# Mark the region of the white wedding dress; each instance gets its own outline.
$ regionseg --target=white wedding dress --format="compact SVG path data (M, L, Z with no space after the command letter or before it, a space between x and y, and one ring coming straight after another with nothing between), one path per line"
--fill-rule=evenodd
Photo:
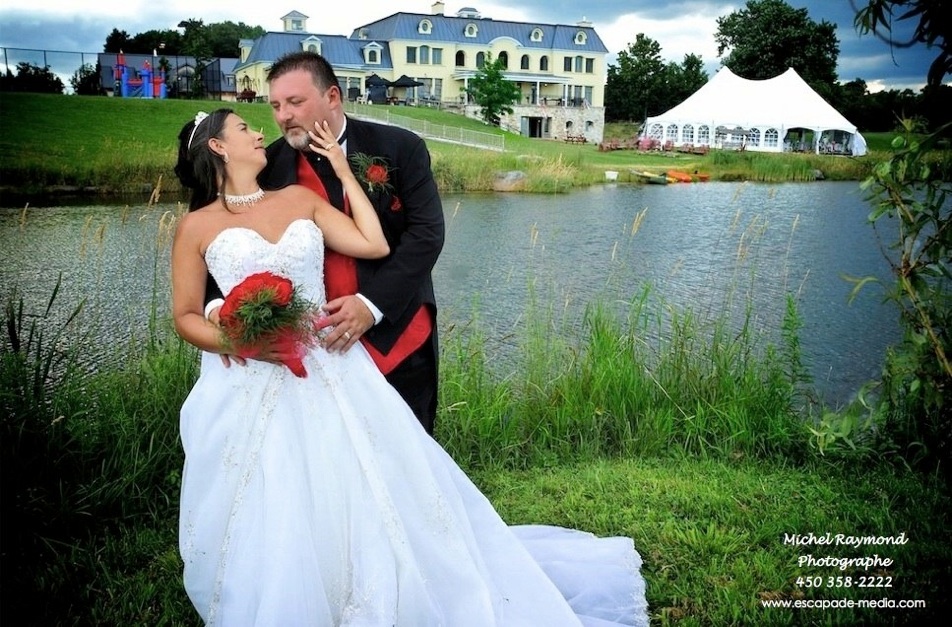
M308 377L296 378L286 367L251 361L245 366L223 367L217 355L204 354L200 376L181 410L181 437L185 453L180 518L180 545L187 594L208 625L304 627L343 626L451 627L609 625L648 625L641 559L629 538L598 538L590 534L551 526L507 527L487 500L424 429L359 344L343 356L316 348L304 358ZM211 273L225 293L247 275L267 269L291 278L315 304L324 302L322 233L311 220L294 221L276 244L247 228L226 228L209 246L205 257Z

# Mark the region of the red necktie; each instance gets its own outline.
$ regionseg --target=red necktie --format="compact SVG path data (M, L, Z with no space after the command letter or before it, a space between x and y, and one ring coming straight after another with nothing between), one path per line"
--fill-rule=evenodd
M361 336L361 341L382 373L386 375L423 344L430 335L433 323L428 307L422 305L389 352L384 354L366 340L366 336ZM358 290L356 262L353 258L325 248L325 285L328 301L342 296L356 294ZM303 154L299 154L297 171L299 183L327 199L328 195L325 186L307 159ZM343 211L346 215L350 215L349 203L345 194Z

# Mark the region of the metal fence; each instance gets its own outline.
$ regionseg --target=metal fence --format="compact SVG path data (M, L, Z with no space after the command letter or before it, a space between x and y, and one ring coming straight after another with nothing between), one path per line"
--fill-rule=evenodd
M98 58L98 52L74 52L47 50L0 47L2 51L4 67L4 73L17 74L17 66L21 63L27 63L42 68L48 67L52 73L62 80L68 94L72 91L70 80L83 65L89 65L95 68Z
M1 47L5 72L16 76L19 63L26 63L42 68L47 68L63 82L65 94L74 93L70 80L86 64L95 69L98 62L103 62L100 71L100 81L103 88L112 90L115 86L115 66L118 55L113 53L72 52ZM190 95L195 78L192 70L197 64L195 58L187 56L155 54L124 54L128 66L138 71L147 60L155 69L162 60L168 64L169 70L165 82L169 90L169 97L178 97ZM221 99L222 93L235 93L235 87L224 79L221 59L216 59L205 65L202 75L204 97L208 99Z
M360 105L352 103L345 103L345 110L352 115L374 119L378 121L406 128L422 136L427 138L481 148L501 151L505 151L505 136L464 129L459 127L433 124L428 121L418 119L393 113L394 109L401 108L385 105Z

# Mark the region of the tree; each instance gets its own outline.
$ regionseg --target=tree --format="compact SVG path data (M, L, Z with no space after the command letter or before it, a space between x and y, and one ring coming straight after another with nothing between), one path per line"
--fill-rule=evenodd
M101 86L100 77L101 67L99 63L94 66L88 63L81 66L73 75L70 80L71 85L75 94L80 95L103 95L104 91Z
M127 32L113 28L112 32L106 38L103 51L106 53L117 53L127 51L129 51L129 45L130 37Z
M659 99L660 109L659 113L667 110L675 106L694 93L708 81L708 77L703 68L703 61L700 56L693 54L687 54L680 65L673 62L668 63L665 69L664 89Z
M666 67L661 58L661 48L659 43L639 32L634 43L629 44L628 49L617 53L618 65L609 64L605 95L606 118L610 120L622 120L643 121L648 115L655 115L663 111L662 97L666 76Z
M206 30L202 20L189 19L179 23L179 28L184 28L184 53L195 58L196 64L190 90L191 97L199 99L205 97L205 87L203 79L204 71L208 64L213 59L211 48L208 42Z
M149 54L160 51L164 54L170 54L175 55L184 54L184 42L183 35L174 29L151 30L140 33L131 38L124 49L124 52L134 54Z
M51 93L62 94L64 90L64 85L61 79L52 72L48 66L42 67L26 62L19 62L17 66L17 73L14 77L9 69L1 84L4 91L28 92L37 93Z
M511 114L513 110L512 104L519 102L521 95L521 91L518 86L504 77L503 72L505 68L503 59L492 59L491 54L487 54L486 61L473 78L469 80L466 91L480 107L480 114L487 123L499 126L501 114Z
M822 94L837 82L836 69L839 51L835 25L825 20L818 24L810 19L806 9L794 9L782 0L748 0L746 8L716 19L718 26L715 37L722 63L739 76L749 79L765 79L778 76L791 67L812 87Z
M936 47L939 52L929 69L927 75L927 84L931 86L940 86L945 77L952 73L952 52L949 35L952 30L952 4L946 0L866 0L865 5L858 10L856 0L851 0L851 5L856 13L854 24L861 33L871 33L888 43L890 47L903 48L924 44L929 47ZM911 36L905 40L896 40L894 24L898 27L900 22L907 20L912 21L919 19Z
M194 56L189 50L196 45L195 41L200 34L206 48L207 58L234 58L238 56L238 42L242 39L255 39L264 35L266 30L259 26L250 26L242 22L236 24L230 21L205 25L201 20L190 19L179 22L179 28L185 28L185 35L174 29L144 31L131 37L127 32L114 29L107 38L104 48L105 52L117 53L121 51L130 54L152 54L155 50L167 55L185 55Z
M893 271L894 283L885 285L886 298L897 305L903 330L903 341L887 353L882 375L880 401L875 407L875 433L885 445L931 473L937 471L952 480L952 287L952 216L946 202L952 192L952 167L947 156L944 161L933 156L942 134L952 128L945 112L946 123L934 133L922 138L915 120L903 119L901 132L892 142L893 152L891 158L875 165L869 178L863 184L874 207L869 219L875 228L883 215L892 218L884 228L895 229L893 237L887 237L885 256ZM897 20L919 18L913 41L939 47L939 55L928 70L928 86L934 88L949 72L949 3L938 0L870 0L866 8L857 12L856 23L862 32L874 32L890 43L893 10L907 9ZM873 279L857 280L856 290Z
M239 56L238 44L241 39L257 39L265 34L265 29L259 26L252 27L241 22L237 24L230 21L206 25L206 35L213 57L235 58Z

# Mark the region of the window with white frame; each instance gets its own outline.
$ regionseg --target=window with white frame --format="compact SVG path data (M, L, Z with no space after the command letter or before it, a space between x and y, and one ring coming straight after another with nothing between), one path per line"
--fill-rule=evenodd
M419 64L429 64L430 60L430 50L429 46L423 46L419 47Z
M539 70L545 72L549 71L549 60L548 56L541 56L539 64Z
M432 24L429 19L424 19L419 22L418 27L418 32L421 34L430 34L432 31Z
M761 144L761 133L760 129L752 128L748 136L748 143L750 146L759 147Z
M694 143L694 126L691 124L685 124L681 130L681 143L692 144Z
M431 64L436 65L442 65L442 56L443 48L433 48L431 51Z
M530 62L529 55L524 54L521 58L520 63L520 69L525 70L530 70Z
M370 43L364 47L363 52L365 63L369 64L378 65L381 63L382 53L382 49L381 45L375 42Z
M698 145L706 146L710 144L710 127L706 125L702 125L698 128L697 137L697 141Z
M475 38L478 34L478 28L474 23L470 23L465 26L464 32L465 36L469 38Z
M577 45L585 45L587 41L587 34L583 31L578 31L575 36L574 40Z
M406 63L411 64L417 64L417 47L408 46L406 49Z
M778 130L774 128L770 128L765 131L764 136L764 147L773 148L777 147L779 144L779 134Z
M322 54L322 42L320 38L312 35L302 40L301 44L304 51L317 53L318 54Z
M534 28L530 35L530 40L533 42L541 42L543 38L543 31L539 28Z

